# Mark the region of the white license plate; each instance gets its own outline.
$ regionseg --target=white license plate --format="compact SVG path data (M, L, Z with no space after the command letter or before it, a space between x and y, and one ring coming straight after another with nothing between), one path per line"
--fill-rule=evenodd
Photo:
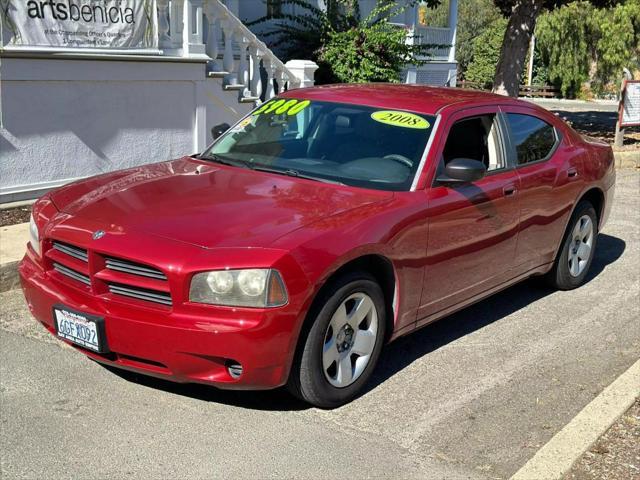
M103 320L97 317L61 308L54 307L54 316L57 335L78 345L97 352L104 352L104 347Z

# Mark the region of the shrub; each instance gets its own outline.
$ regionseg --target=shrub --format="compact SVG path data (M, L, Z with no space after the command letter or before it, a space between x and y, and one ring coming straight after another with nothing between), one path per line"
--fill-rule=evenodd
M299 13L292 15L283 13L278 18L262 17L247 25L267 23L272 27L263 34L274 49L278 49L285 61L294 58L308 58L314 60L320 67L316 73L316 83L390 81L399 81L402 69L407 64L422 64L429 48L436 45L407 45L407 31L390 23L391 18L414 6L417 0L410 0L401 4L391 0L378 0L376 8L365 18L361 18L357 0L325 0L325 9L312 5L305 0L282 0L282 5L295 5ZM438 0L430 0L430 4L437 5Z
M371 25L360 25L343 32L337 31L329 33L327 43L319 49L318 61L331 71L333 77L340 82L398 82L403 68L407 63L418 64L423 62L415 57L415 48L406 43L406 31L402 28L397 27L384 22Z

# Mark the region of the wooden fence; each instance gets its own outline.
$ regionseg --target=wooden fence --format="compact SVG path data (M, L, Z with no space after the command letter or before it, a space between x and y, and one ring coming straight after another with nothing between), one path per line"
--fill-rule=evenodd
M523 97L542 98L558 98L562 95L558 88L548 85L537 86L535 85L530 86L526 85L521 85L519 91L519 96ZM458 87L468 89L482 90L491 91L491 83L485 83L465 81L460 81L456 83Z

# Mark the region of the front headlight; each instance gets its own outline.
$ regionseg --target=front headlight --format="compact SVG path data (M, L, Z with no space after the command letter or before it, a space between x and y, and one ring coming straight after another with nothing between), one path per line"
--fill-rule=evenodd
M244 269L242 270L222 270L198 273L193 278L191 282L189 299L193 302L228 306L249 307L275 307L284 305L288 301L286 289L278 271L271 269Z
M31 214L30 219L29 229L30 237L30 243L33 249L37 254L39 256L41 256L41 249L38 229L33 217Z

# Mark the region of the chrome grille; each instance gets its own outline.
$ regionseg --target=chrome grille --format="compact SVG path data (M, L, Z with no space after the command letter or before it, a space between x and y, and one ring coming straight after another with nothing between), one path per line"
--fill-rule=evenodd
M154 267L133 261L102 254L60 241L52 239L49 250L44 253L50 260L50 268L60 274L90 287L93 294L100 295L108 292L113 295L131 298L168 306L172 306L172 299L169 289L167 276L160 270Z
M166 281L167 279L166 275L160 271L151 267L126 260L109 257L105 257L105 261L106 267L111 270L114 270L130 274Z
M53 248L57 250L75 258L84 262L88 262L88 251L71 245L56 241L53 241Z
M145 289L128 285L116 284L110 283L108 286L110 293L120 295L126 296L138 299L162 304L170 306L172 302L170 294L167 292Z
M84 284L89 285L91 284L90 278L88 276L74 270L58 263L53 262L53 268L60 273Z

